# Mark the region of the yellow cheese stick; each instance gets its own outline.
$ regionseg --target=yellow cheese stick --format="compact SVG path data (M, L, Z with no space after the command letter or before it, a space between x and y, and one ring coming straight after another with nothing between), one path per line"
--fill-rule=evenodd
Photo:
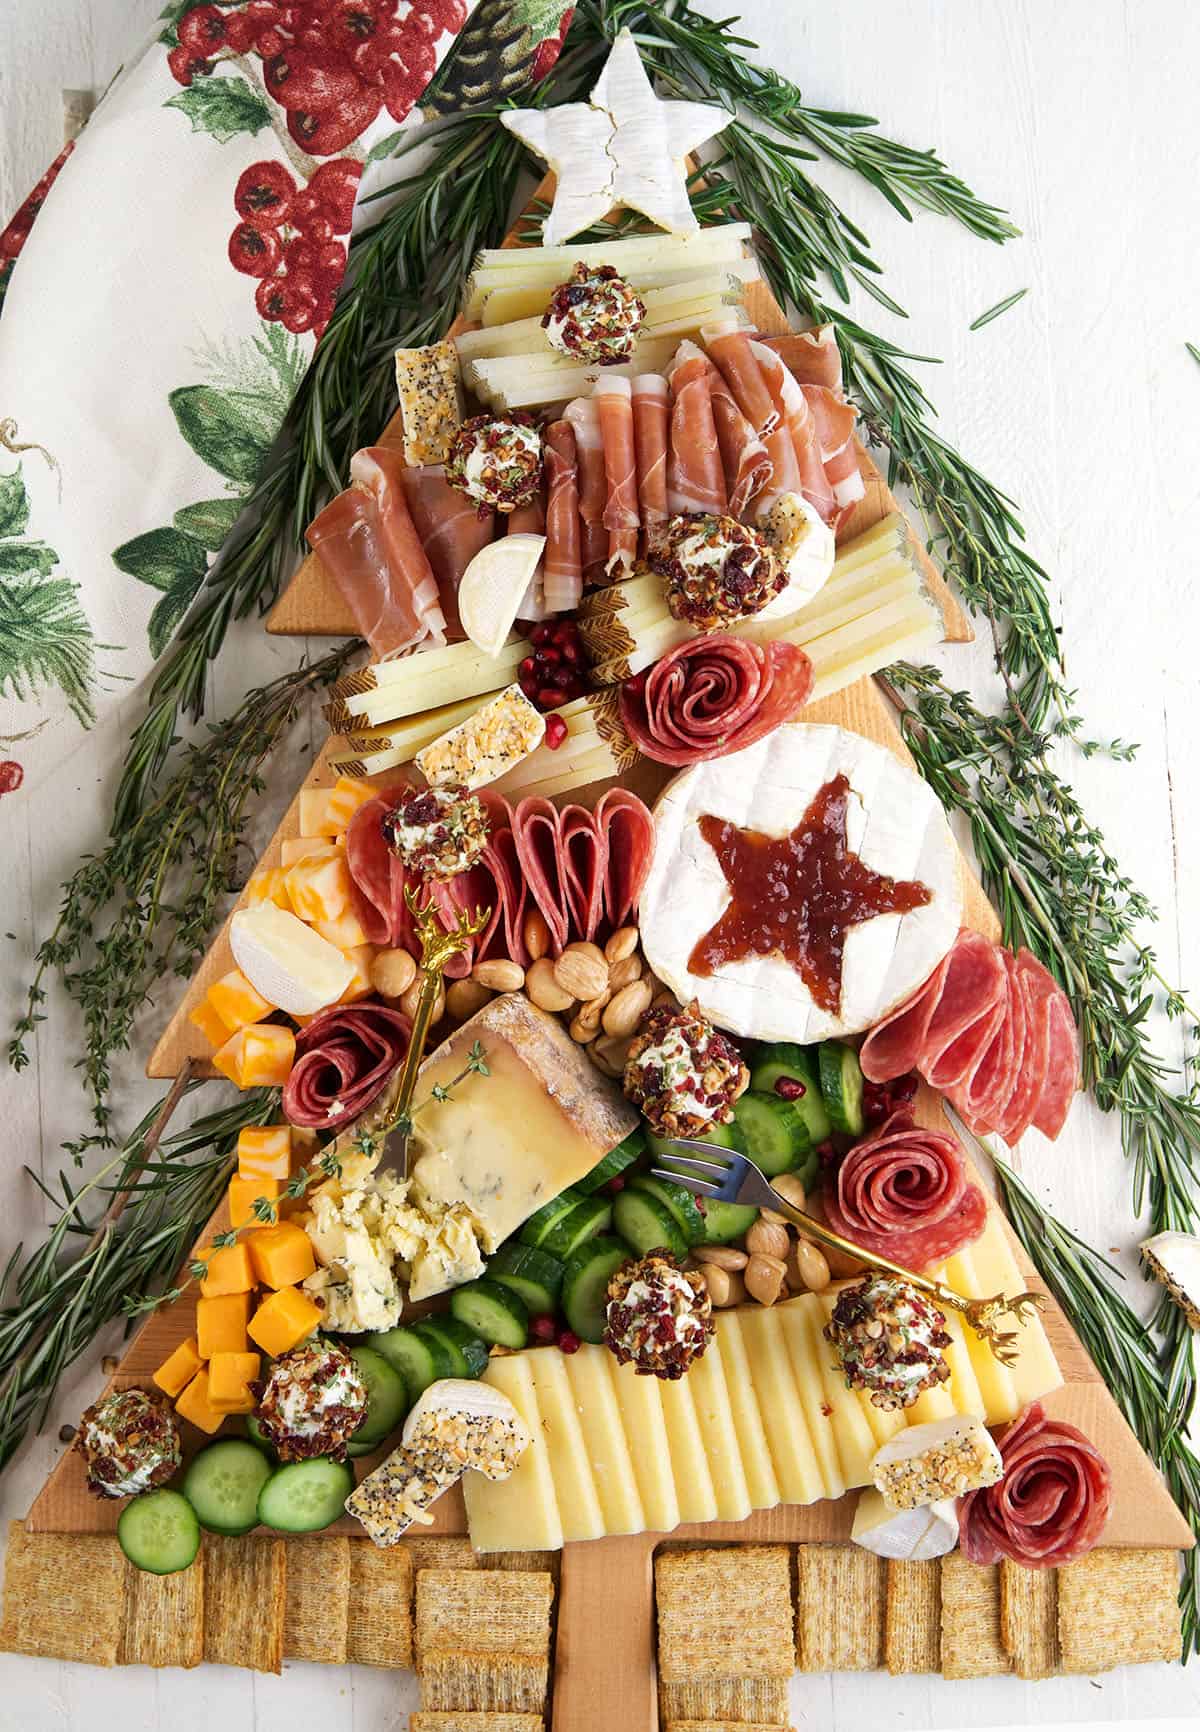
M753 1506L740 1454L719 1340L714 1334L701 1356L693 1362L687 1380L693 1400L715 1494L718 1517L723 1520L742 1520L749 1514Z
M669 1531L679 1525L681 1518L658 1379L637 1376L631 1365L618 1365L614 1359L611 1366L611 1375L647 1524L651 1531Z
M844 1484L848 1489L870 1484L870 1463L878 1446L854 1391L848 1388L834 1351L822 1334L821 1343L825 1350L819 1357L826 1401L833 1411L833 1428ZM820 1328L830 1320L837 1297L837 1289L816 1296L820 1309Z
M509 1479L494 1483L478 1472L465 1474L463 1486L472 1545L479 1551L557 1550L562 1547L564 1536L528 1355L516 1355L490 1358L483 1379L509 1397L524 1422L532 1440Z
M718 1510L716 1496L688 1378L663 1382L660 1391L681 1522L700 1522L717 1520Z
M584 1440L578 1409L565 1367L565 1356L555 1347L544 1347L527 1354L565 1541L587 1540L600 1537L607 1531Z
M773 1308L746 1309L741 1320L751 1376L767 1436L772 1461L784 1501L808 1504L827 1495L817 1456L797 1392L780 1321Z
M986 1419L992 1424L1013 1419L1020 1407L1012 1374L1000 1362L988 1344L968 1325L964 1325L964 1335L969 1356L983 1397ZM946 1262L946 1281L959 1291L973 1296L982 1294L983 1288L973 1257L973 1247L966 1247Z
M562 1356L565 1371L578 1414L586 1456L600 1504L606 1534L640 1533L647 1525L609 1366L616 1363L604 1347L584 1344L574 1355Z
M827 1357L831 1350L819 1335L823 1320L816 1295L806 1294L776 1307L792 1367L792 1371L828 1496L840 1497L845 1489L833 1424L834 1416L826 1400L819 1358L822 1351Z
M771 1507L783 1500L766 1440L765 1425L754 1391L742 1328L744 1312L720 1311L717 1317L716 1337L720 1344L727 1385L731 1392L734 1424L742 1464L753 1508Z

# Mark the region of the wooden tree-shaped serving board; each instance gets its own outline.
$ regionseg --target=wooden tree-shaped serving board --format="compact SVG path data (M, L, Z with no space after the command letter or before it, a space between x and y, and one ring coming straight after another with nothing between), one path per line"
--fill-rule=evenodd
M566 1546L563 1552L555 1658L552 1721L554 1732L582 1732L595 1727L598 1702L609 1726L653 1729L658 1723L654 1660L653 1553L663 1535L642 1534ZM1043 1320L1065 1382L1045 1400L1048 1410L1081 1427L1111 1463L1115 1488L1112 1511L1101 1543L1112 1546L1190 1547L1193 1538L1153 1465L1140 1448L1059 1306L1048 1295ZM855 1496L758 1512L741 1522L681 1527L670 1537L722 1542L840 1540L849 1534ZM65 1454L29 1511L29 1527L38 1531L110 1531L120 1507L88 1496L78 1455ZM207 1058L206 1044L187 1016L218 976L232 967L226 928L221 930L149 1060L150 1076L174 1077L187 1061ZM269 621L273 631L347 635L354 627L318 562L309 559L302 567ZM111 1387L148 1384L152 1373L173 1348L194 1331L194 1288L145 1322L122 1358ZM805 720L838 724L876 741L911 762L890 709L873 681L862 681L805 711ZM860 454L868 491L847 533L858 533L897 507L873 464ZM996 916L964 859L965 921L990 937L999 934ZM931 564L928 584L943 606L947 639L960 642L971 635L960 610ZM781 332L787 322L763 286L755 283L746 299L760 328ZM465 1534L465 1508L456 1490L436 1504L433 1533ZM299 793L262 857L262 864L277 865L282 841L299 833ZM644 764L623 781L651 798L668 778L658 766ZM326 747L305 779L305 788L332 784ZM1005 1221L1004 1227L1031 1288L1045 1290ZM931 1124L943 1119L939 1099L923 1090L918 1111ZM333 1531L352 1532L367 1544L356 1524L346 1522ZM225 1223L220 1210L201 1241ZM597 797L604 783L571 798ZM383 438L396 437L395 422Z

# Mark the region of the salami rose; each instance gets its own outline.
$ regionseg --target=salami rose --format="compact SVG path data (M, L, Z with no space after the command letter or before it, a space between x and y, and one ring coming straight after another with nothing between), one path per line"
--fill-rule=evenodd
M283 1093L284 1116L294 1125L314 1129L341 1128L371 1105L407 1052L411 1026L407 1015L376 1002L331 1007L317 1015L297 1036L295 1061Z
M718 757L748 747L796 714L808 700L813 686L812 664L802 649L779 640L763 646L721 632L686 641L666 653L641 680L627 681L620 694L621 717L627 732L644 755L676 767Z
M1109 1466L1085 1436L1068 1423L1047 1417L1041 1404L1035 1401L997 1437L1004 1468L1003 1478L992 1486L966 1494L959 1507L960 1549L976 1564L991 1565L1004 1558L1028 1568L1048 1568L1073 1562L1095 1547L1104 1527L1110 1506L1111 1480Z
M980 1236L986 1221L986 1200L978 1187L968 1181L961 1151L954 1136L917 1127L909 1114L902 1109L849 1151L837 1172L836 1185L823 1199L827 1222L835 1231L904 1266L921 1269L940 1263Z

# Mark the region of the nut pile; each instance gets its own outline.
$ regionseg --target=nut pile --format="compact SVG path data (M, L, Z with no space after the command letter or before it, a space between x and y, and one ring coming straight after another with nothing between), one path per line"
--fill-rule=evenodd
M753 1299L766 1307L799 1293L825 1291L833 1278L826 1254L776 1211L763 1209L745 1236L743 1245L702 1245L694 1248L690 1259L701 1268L714 1308L729 1308ZM785 1173L772 1179L773 1187L789 1202L801 1210L807 1208L804 1189L796 1175Z

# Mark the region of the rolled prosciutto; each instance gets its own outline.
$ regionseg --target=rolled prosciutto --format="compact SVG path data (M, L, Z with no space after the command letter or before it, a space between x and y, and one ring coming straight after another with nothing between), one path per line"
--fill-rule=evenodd
M925 1269L943 1262L980 1236L986 1223L987 1202L980 1188L969 1181L961 1150L954 1136L918 1127L903 1109L850 1149L837 1170L836 1183L825 1190L823 1203L826 1219L834 1231L908 1268Z
M703 352L690 342L681 343L668 374L673 400L670 422L667 467L667 502L669 514L692 513L719 515L728 509L723 471L708 382L708 365Z
M575 399L566 406L564 417L574 432L577 459L579 510L581 522L581 555L584 582L593 582L603 578L609 547L609 538L604 518L608 497L607 477L598 403L590 397Z
M804 331L790 331L782 335L764 339L767 346L778 353L792 374L800 384L826 387L840 395L843 387L841 359L834 325L827 324Z
M408 1017L386 1005L368 1002L352 1005L335 1005L317 1015L296 1036L296 1058L283 1092L283 1111L289 1122L304 1128L323 1129L345 1126L372 1104L407 1053L411 1027Z
M566 612L575 609L581 596L583 575L579 502L579 481L575 435L569 422L563 419L552 423L547 430L545 441L545 462L547 482L546 531L547 540L543 560L543 584L546 613Z
M478 509L463 493L449 485L441 465L406 467L400 474L407 504L435 578L449 638L460 641L463 637L458 607L458 589L468 565L478 552L492 540L495 532L495 515L487 510L481 516Z
M620 691L620 715L629 736L646 756L670 766L681 766L721 756L748 747L801 710L813 689L813 666L802 649L779 640L763 645L720 632L688 640L667 652L642 679L625 682Z
M776 409L794 455L793 479L798 478L798 489L820 514L824 522L831 522L836 510L834 494L825 472L816 420L801 387L775 352L754 340L749 346ZM772 494L777 497L779 491L788 491L772 486Z
M1097 1544L1107 1520L1111 1498L1111 1472L1098 1450L1074 1425L1047 1416L1040 1402L1034 1402L998 1436L1004 1476L994 1485L968 1493L959 1505L959 1546L965 1556L978 1565L992 1565L1004 1558L1026 1568L1050 1568L1075 1562Z
M594 385L593 396L598 408L605 467L606 497L603 520L608 536L605 572L618 582L632 567L637 556L639 527L634 419L630 381L627 377L602 375Z
M670 392L666 378L658 374L642 374L631 380L637 472L638 509L642 528L648 541L652 541L669 516L667 498L667 459L670 419Z
M771 463L765 443L742 412L722 374L710 361L707 373L714 420L724 473L730 513L740 518L754 498L771 479Z

